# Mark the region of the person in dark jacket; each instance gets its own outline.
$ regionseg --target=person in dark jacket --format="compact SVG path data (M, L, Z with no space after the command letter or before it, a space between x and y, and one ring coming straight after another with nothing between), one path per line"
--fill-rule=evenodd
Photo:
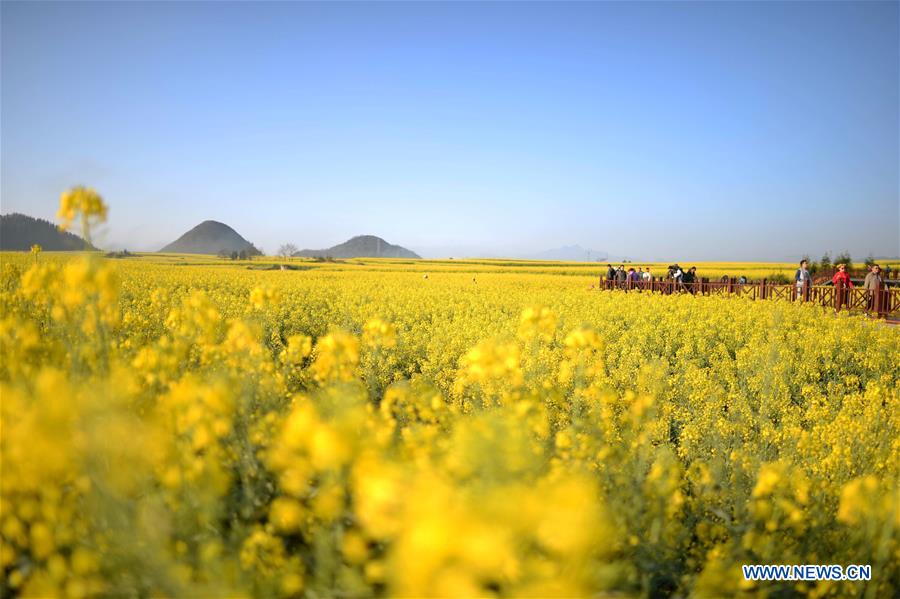
M682 278L682 282L690 293L695 293L696 274L696 267L691 267L688 271L684 273Z
M607 280L612 281L615 279L616 274L616 270L611 264L608 266L607 273Z

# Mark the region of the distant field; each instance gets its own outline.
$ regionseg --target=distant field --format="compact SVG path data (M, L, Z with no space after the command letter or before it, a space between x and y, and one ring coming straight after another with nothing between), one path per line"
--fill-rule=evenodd
M250 265L298 264L326 271L358 270L363 269L389 272L406 271L428 273L452 272L459 273L494 273L549 274L595 278L606 271L608 263L604 262L597 263L496 259L409 259L363 258L340 259L333 261L318 261L308 258L283 258L275 256L262 256L242 261L233 261L210 255L182 254L138 253L131 257L117 260L132 262L184 265L197 265L236 268L245 268ZM745 276L750 280L759 280L777 275L792 277L797 267L797 263L775 262L695 262L677 261L685 269L696 265L698 276L712 279L724 276L735 277ZM676 261L668 262L625 262L626 268L649 268L657 276L664 276L668 267ZM900 270L900 259L879 262L883 269L889 266L894 270ZM42 256L71 256L77 252L45 252ZM854 263L854 268L863 268L863 263ZM622 262L613 262L615 267ZM9 252L13 255L22 253Z

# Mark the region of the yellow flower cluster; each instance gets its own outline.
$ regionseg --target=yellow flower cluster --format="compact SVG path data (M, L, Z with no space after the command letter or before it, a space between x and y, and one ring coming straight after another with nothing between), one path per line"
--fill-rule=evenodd
M251 291L249 300L251 305L254 309L260 310L278 303L280 299L277 290L267 286L265 287L259 287L255 288Z
M476 287L467 273L435 269L426 282L410 266L258 271L232 266L179 266L143 257L127 261L4 254L0 280L0 564L0 596L204 596L289 597L355 596L730 596L734 595L893 596L900 578L900 335L884 325L806 305L726 298L590 292L567 276L480 271ZM744 582L739 569L743 563L872 564L872 582Z
M90 228L95 224L105 222L107 218L108 208L101 197L94 189L81 186L77 186L67 191L62 193L60 199L60 205L57 216L62 221L58 228L64 231L69 229L74 221L80 218L82 223L82 235L86 241L90 243Z

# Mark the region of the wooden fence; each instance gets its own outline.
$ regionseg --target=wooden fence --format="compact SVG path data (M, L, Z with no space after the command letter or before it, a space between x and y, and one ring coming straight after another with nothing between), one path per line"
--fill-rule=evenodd
M757 300L778 300L810 302L839 311L843 310L858 311L884 318L900 318L900 288L890 288L881 284L878 289L870 291L858 286L850 288L841 283L837 285L811 285L807 283L803 285L770 283L765 280L751 283L740 283L734 278L724 281L711 281L704 279L690 283L680 283L667 279L653 278L649 280L631 281L600 280L600 290L619 290L668 294L685 293L708 296L723 296L734 295Z

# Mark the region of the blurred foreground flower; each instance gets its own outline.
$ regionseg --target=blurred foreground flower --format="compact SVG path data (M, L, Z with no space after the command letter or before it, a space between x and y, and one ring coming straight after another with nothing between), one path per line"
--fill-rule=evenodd
M108 209L102 198L94 189L81 186L77 186L61 194L59 209L57 215L61 222L59 229L65 231L71 228L73 222L81 218L82 236L87 245L91 244L90 230L93 225L106 221Z

